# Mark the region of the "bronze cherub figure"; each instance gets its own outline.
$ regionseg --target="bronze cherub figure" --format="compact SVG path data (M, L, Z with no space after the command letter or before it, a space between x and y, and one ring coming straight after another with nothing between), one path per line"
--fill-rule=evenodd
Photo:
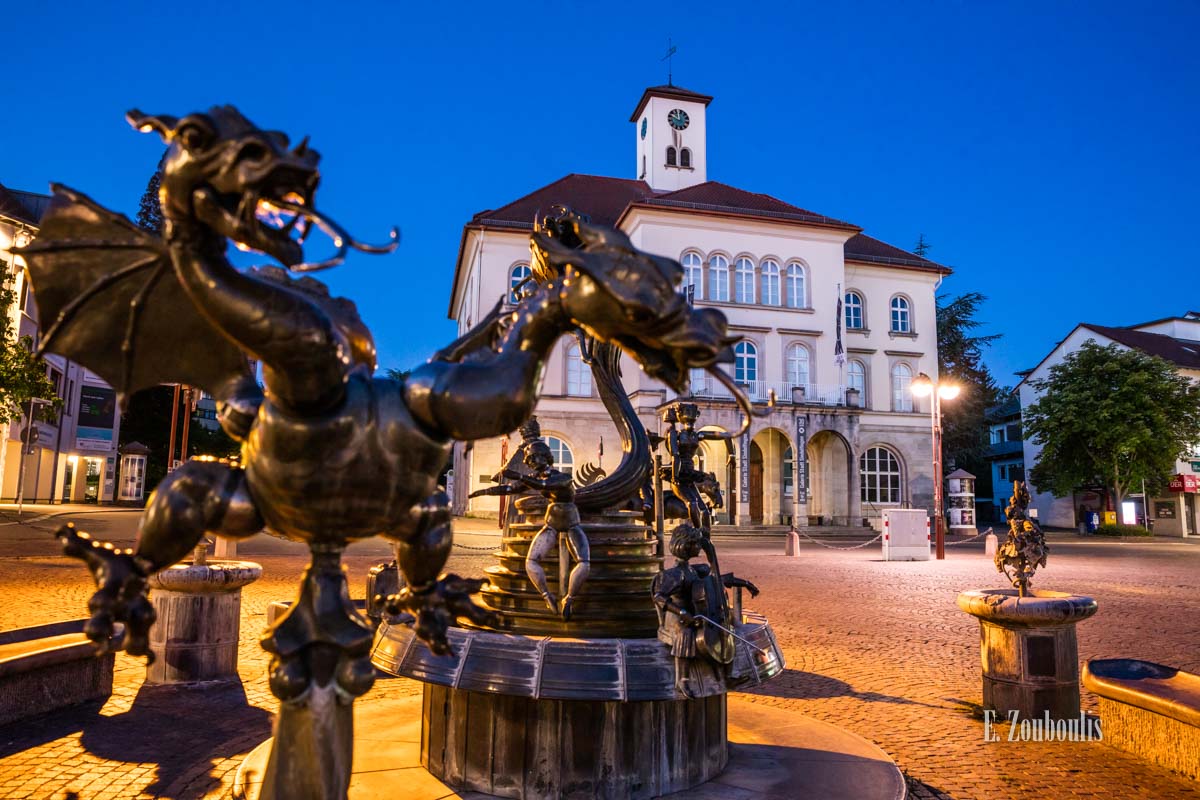
M512 431L531 415L545 362L559 336L580 331L629 354L648 373L684 393L690 368L701 367L730 382L714 365L732 359L724 315L713 309L693 310L678 292L683 270L676 261L642 253L619 231L596 226L565 210L537 219L531 241L536 280L516 312L493 314L403 380L376 378L374 341L351 301L334 298L314 279L293 280L283 271L240 272L224 256L228 242L267 254L293 273L337 265L348 248L380 253L395 247L361 245L314 206L318 156L305 139L292 149L285 134L260 129L229 105L179 118L130 112L127 119L141 131L158 133L168 145L159 192L166 226L161 240L77 192L58 185L37 239L21 251L32 275L38 311L47 329L40 348L75 360L108 380L122 396L165 382L198 386L218 400L221 425L242 444L241 466L192 460L171 473L153 492L132 552L103 547L66 526L58 532L69 553L85 558L97 581L87 633L96 643L106 642L115 622L126 623L126 651L144 655L154 612L145 601L146 577L184 558L206 533L244 539L263 529L308 543L313 556L298 599L263 638L272 656L271 688L283 702L264 797L337 797L344 796L349 767L350 702L372 685L371 630L350 602L339 554L352 541L379 535L393 540L406 586L390 603L416 615L415 631L436 652L448 652L446 629L460 616L485 625L492 616L470 600L484 582L441 574L452 546L448 499L435 483L455 441L497 436ZM303 243L314 225L330 235L339 253L320 263L304 263ZM256 382L246 359L260 361L265 391Z
M1028 490L1022 481L1013 481L1013 494L1006 509L1006 515L1010 527L1007 539L997 550L994 559L997 569L1008 577L1022 598L1030 595L1030 582L1037 569L1046 565L1048 550L1043 533L1036 521L1029 516L1028 509L1031 500Z

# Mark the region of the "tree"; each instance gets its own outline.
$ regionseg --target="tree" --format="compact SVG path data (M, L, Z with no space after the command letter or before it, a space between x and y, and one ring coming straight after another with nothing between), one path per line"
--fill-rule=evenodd
M56 388L48 378L46 364L42 359L33 357L33 340L28 336L18 338L11 311L18 298L16 292L7 285L0 284L0 378L0 424L11 422L21 418L28 410L30 400L37 398L50 400L55 404L48 410L43 406L42 416L46 419L53 419L55 411L61 403L56 393Z
M158 163L156 170L149 179L147 186L140 200L136 223L145 230L161 236L163 232L164 220L160 202L159 193L163 171L163 165L166 155L165 151Z
M122 416L120 435L121 446L136 441L148 447L151 451L147 458L146 485L153 488L167 473L167 460L170 450L171 410L175 388L171 385L163 385L140 391L132 395ZM197 455L210 455L216 457L231 457L238 454L241 446L221 430L208 430L184 408L181 398L176 434L176 458L182 459ZM188 425L188 452L182 455L178 450L184 424Z
M923 233L920 233L917 241L913 249L913 253L923 258L932 249L932 245L928 241Z
M1200 393L1169 361L1113 344L1103 347L1090 340L1050 370L1047 378L1030 382L1040 396L1037 401L1023 411L1024 435L1043 447L1030 476L1037 488L1063 498L1082 485L1099 484L1111 489L1117 508L1128 494L1144 482L1148 491L1162 491L1179 460L1200 440Z
M387 368L385 371L386 376L391 379L400 382L404 382L413 371L410 369L400 369L392 367L394 368Z

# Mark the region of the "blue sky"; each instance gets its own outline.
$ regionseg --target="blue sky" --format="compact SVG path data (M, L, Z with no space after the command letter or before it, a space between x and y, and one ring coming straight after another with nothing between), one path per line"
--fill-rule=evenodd
M675 84L709 94L709 177L862 225L870 234L907 249L923 231L936 259L957 269L943 290L986 293L985 329L1005 334L987 356L1000 384L1034 363L1079 320L1123 325L1200 308L1193 243L1198 214L1200 99L1199 4L1034 3L676 4L310 4L194 4L20 3L6 14L7 120L0 128L0 183L40 191L51 179L69 184L131 215L162 148L153 137L135 133L121 119L127 108L179 115L229 101L260 125L304 135L323 153L323 181L317 202L359 238L379 241L393 223L402 227L403 245L393 257L357 256L326 276L334 291L353 297L377 337L382 366L412 366L455 335L445 309L461 227L473 212L497 206L572 171L634 178L634 135L629 116L644 86L666 82L666 39L675 40Z

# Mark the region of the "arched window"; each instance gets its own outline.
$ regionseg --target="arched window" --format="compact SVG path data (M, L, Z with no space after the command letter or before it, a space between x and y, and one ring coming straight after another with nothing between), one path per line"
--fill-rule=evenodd
M666 162L667 166L677 166L677 152L675 146L668 146L666 153Z
M704 368L691 368L689 372L689 385L692 393L698 395L703 395L707 389L708 385L708 374Z
M789 444L784 451L782 459L782 488L784 496L789 497L794 496L794 461L793 448Z
M798 386L807 387L810 382L810 354L807 347L798 343L789 345L786 356L786 371L788 383L793 387Z
M757 349L753 343L745 340L737 343L735 347L735 380L740 383L751 383L757 380Z
M762 262L760 268L762 275L762 293L761 298L764 305L780 305L780 273L778 264L774 261L767 259Z
M905 298L901 296L896 296L892 298L890 307L891 313L891 324L890 331L897 333L911 333L912 329L910 308L909 301Z
M582 360L579 344L573 344L566 350L567 394L573 396L592 396L592 377L590 369Z
M531 272L530 266L525 263L520 263L512 267L510 274L510 290L508 298L509 303L516 304L531 291L533 285L529 284L521 285L524 280L530 276Z
M680 150L680 166L686 168L691 168L691 153L690 149L685 147Z
M873 447L866 450L860 458L861 494L862 502L878 504L897 504L901 502L902 493L900 464L894 453L884 447Z
M681 264L684 270L683 286L685 290L689 286L693 287L694 299L703 299L703 269L701 256L693 252L684 253Z
M892 411L912 412L913 408L913 400L911 391L912 371L908 364L898 363L892 367L891 375L892 391Z
M864 363L857 359L851 359L847 365L847 389L856 389L859 393L860 402L865 406L866 396L866 369Z
M554 459L556 469L569 475L573 474L573 454L571 448L562 440L554 436L543 436L542 439L548 446Z
M863 301L861 296L856 292L851 291L846 293L844 297L844 305L845 325L847 330L864 329L864 320Z
M792 263L787 266L786 273L786 301L789 308L807 308L806 285L804 267L797 263Z
M755 303L754 274L753 262L747 258L739 258L735 263L735 302L750 304Z
M728 301L730 296L729 265L728 259L721 255L715 254L709 257L709 286L710 290L709 297L716 301Z

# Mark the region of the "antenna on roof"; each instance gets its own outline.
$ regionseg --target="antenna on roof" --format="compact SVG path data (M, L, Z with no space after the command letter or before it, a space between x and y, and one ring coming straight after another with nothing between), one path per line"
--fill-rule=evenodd
M668 42L668 48L664 57L660 61L668 61L668 86L673 86L672 61L672 57L677 51L677 47L673 46L670 36Z

